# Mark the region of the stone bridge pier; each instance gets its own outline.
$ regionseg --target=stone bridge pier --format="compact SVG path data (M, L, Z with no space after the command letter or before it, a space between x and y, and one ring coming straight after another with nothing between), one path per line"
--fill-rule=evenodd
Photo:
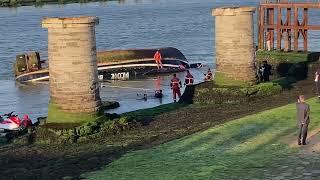
M50 88L50 99L47 122L50 123L81 123L87 121L93 120L100 117L101 101L99 91L96 48L95 25L98 24L98 17L72 17L68 18L44 18L41 26L48 29L48 56L49 60Z
M225 7L221 8L213 9L212 14L215 18L215 44L217 73L221 73L221 75L234 80L239 80L247 82L256 82L256 70L254 63L255 59L254 55L255 51L254 42L253 14L256 8L254 7Z

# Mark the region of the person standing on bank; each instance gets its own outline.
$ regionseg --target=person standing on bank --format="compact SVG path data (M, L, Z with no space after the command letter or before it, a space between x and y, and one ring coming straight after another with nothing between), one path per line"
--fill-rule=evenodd
M193 85L194 81L194 77L193 76L189 71L188 69L187 72L185 79L185 83L184 83L186 86Z
M267 61L263 61L263 63L261 67L262 77L263 82L267 82L270 81L270 80L269 76L273 74L271 72L272 66L267 63Z
M305 102L305 98L304 95L300 95L298 98L298 102L296 103L297 115L297 124L299 133L298 136L298 145L306 145L306 140L307 136L308 126L310 121L309 117L310 111L310 106Z
M314 79L316 87L316 93L318 97L319 102L320 100L320 78L319 80L320 76L320 66L315 73L315 79Z
M170 86L173 92L173 99L175 103L176 101L176 96L177 94L180 100L181 94L180 89L182 86L180 79L177 76L176 78L176 74L173 74L173 78L171 80Z
M267 51L271 51L271 36L270 32L267 32L266 35L266 39Z
M206 74L203 75L205 75L205 79L203 80L207 81L211 81L212 79L212 75L213 75L209 67L208 70Z
M162 61L162 55L161 57L160 49L158 49L154 55L154 59L156 62L158 69L163 68Z

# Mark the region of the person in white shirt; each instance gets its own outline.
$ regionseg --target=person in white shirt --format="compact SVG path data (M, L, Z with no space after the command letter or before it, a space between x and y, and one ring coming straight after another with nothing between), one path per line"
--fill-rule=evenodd
M316 87L316 93L318 97L318 98L320 102L320 78L319 80L320 76L320 66L315 73L315 79L314 79Z

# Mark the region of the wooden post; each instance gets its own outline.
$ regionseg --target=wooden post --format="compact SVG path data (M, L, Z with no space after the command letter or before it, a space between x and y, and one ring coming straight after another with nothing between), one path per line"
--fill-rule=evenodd
M258 43L259 49L264 49L264 40L265 42L264 33L264 29L265 23L264 18L265 20L265 14L264 7L261 7L260 5L259 10L258 20L259 24L258 22L259 26L259 34L258 38L259 36Z
M298 9L299 8L295 7L294 12L294 51L298 51L298 42L299 34L298 27L299 23L298 14Z
M303 25L304 29L303 30L304 46L304 51L308 51L308 29L307 31L308 23L308 9L306 8L304 8L303 19L304 23Z
M291 41L292 43L291 38L291 33L292 35L291 30L290 28L287 29L288 41L288 51L292 50L291 49ZM287 25L290 26L291 24L291 8L287 8Z
M282 11L281 7L278 7L277 10L278 11L277 16L277 49L280 50L281 50L281 46L282 32L281 26L282 24Z
M271 27L275 26L274 25L274 13L275 9L274 8L270 8L269 11L270 12L269 17L269 23L267 24L271 25ZM274 31L274 27L273 29L272 27L269 31L271 35L271 50L275 49L274 48L274 33L275 35Z

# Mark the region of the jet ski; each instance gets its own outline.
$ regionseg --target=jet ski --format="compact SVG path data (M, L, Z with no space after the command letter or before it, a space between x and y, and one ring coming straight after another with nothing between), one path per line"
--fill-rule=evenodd
M9 133L12 132L18 132L23 130L31 126L32 126L32 122L30 118L25 114L22 119L18 117L19 116L14 114L13 115L14 111L11 112L6 114L0 115L0 136L4 137L5 136Z

